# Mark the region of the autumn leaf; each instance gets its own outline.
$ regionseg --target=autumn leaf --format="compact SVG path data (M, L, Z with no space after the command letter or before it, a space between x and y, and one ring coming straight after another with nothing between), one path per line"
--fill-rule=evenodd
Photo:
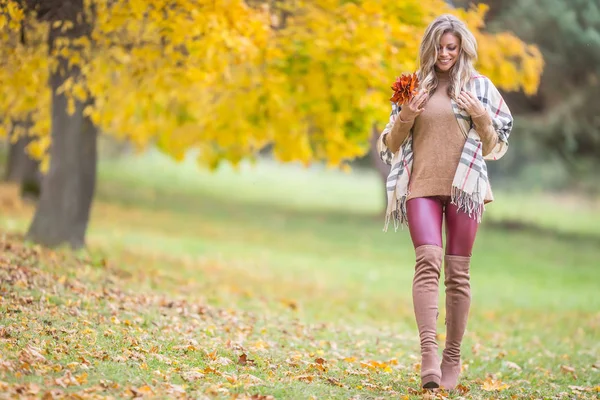
M238 360L238 364L241 365L246 365L249 363L253 363L253 360L250 360L248 359L246 354L244 352L243 354L239 356Z
M211 352L206 354L206 355L210 360L215 361L217 358L217 351L215 350Z
M300 375L295 377L296 381L297 380L308 382L310 383L311 382L314 380L314 376L313 375L305 374L304 375Z
M290 309L294 310L294 311L298 309L298 304L295 300L287 299L283 299L282 302L283 305L290 308Z
M507 367L511 369L518 370L516 371L520 371L523 369L520 366L513 362L509 361L506 361L504 362Z
M218 364L224 366L228 365L233 364L233 361L231 359L224 357L219 357L214 361Z
M344 385L340 380L333 377L328 377L327 380L328 383L333 385L336 386L340 387L344 387Z
M268 395L255 394L250 397L250 400L275 400L275 397Z
M147 385L144 385L138 388L132 387L128 388L128 390L134 398L135 397L142 397L146 395L152 395L153 393L151 387Z
M456 391L462 395L465 395L470 392L470 388L467 386L463 384L458 384L455 389Z
M393 94L389 100L399 105L407 104L412 98L416 94L419 81L416 72L412 74L403 74L399 77L395 81L392 86Z
M574 378L572 379L577 379L575 368L565 365L561 365L561 371L564 373L569 374Z
M584 387L582 386L571 385L567 386L573 391L575 391L582 392L591 390L591 388Z
M182 376L185 381L192 382L204 378L205 374L201 372L196 370L197 371L189 371L183 374Z
M205 367L203 371L201 372L204 374L212 374L221 375L221 373L217 370L215 368L209 367Z
M491 379L493 378L488 377L484 382L482 386L482 390L487 391L502 391L509 388L510 387L509 385L504 383L499 380Z
M247 385L257 385L263 383L263 380L251 374L242 374L240 375L239 375L238 379L243 382Z

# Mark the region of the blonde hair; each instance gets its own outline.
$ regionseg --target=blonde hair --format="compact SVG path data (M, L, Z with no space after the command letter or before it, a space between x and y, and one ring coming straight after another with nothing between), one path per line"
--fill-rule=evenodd
M430 94L434 92L438 85L438 80L435 70L435 64L438 58L438 53L441 37L446 33L452 33L458 38L460 42L458 59L450 71L450 80L448 88L448 94L452 99L456 99L460 93L461 89L468 83L470 79L476 72L473 64L477 59L477 42L474 36L468 29L466 25L455 16L448 14L443 14L434 20L427 28L421 43L419 53L419 68L417 75L419 79L421 88L427 90Z

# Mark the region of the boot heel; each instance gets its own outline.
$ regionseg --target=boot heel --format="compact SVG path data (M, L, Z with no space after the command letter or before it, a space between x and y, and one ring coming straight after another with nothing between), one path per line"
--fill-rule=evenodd
M441 379L439 375L434 374L430 374L423 377L422 378L422 387L426 389L435 389L440 387L440 383Z

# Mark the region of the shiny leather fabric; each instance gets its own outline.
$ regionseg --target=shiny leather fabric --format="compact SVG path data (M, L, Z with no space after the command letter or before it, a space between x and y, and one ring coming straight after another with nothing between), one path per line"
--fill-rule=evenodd
M457 212L457 206L450 203L450 196L436 196L432 197L413 198L407 201L407 212L410 235L415 248L424 245L435 245L443 248L442 233L442 223L445 216L446 222L446 249L445 254L452 255L470 257L474 243L478 227L477 221L464 212Z

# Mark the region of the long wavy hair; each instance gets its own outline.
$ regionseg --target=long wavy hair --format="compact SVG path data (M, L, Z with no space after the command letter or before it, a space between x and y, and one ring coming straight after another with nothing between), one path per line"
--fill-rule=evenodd
M443 14L437 18L427 27L419 49L419 68L417 72L421 88L426 90L431 94L435 91L439 83L435 70L435 64L438 58L439 45L442 37L445 33L452 33L460 40L460 48L458 57L455 64L450 70L450 81L448 87L448 94L452 99L456 99L460 93L461 89L465 86L476 71L473 65L477 58L477 42L474 36L468 29L465 24L456 17L449 14Z

